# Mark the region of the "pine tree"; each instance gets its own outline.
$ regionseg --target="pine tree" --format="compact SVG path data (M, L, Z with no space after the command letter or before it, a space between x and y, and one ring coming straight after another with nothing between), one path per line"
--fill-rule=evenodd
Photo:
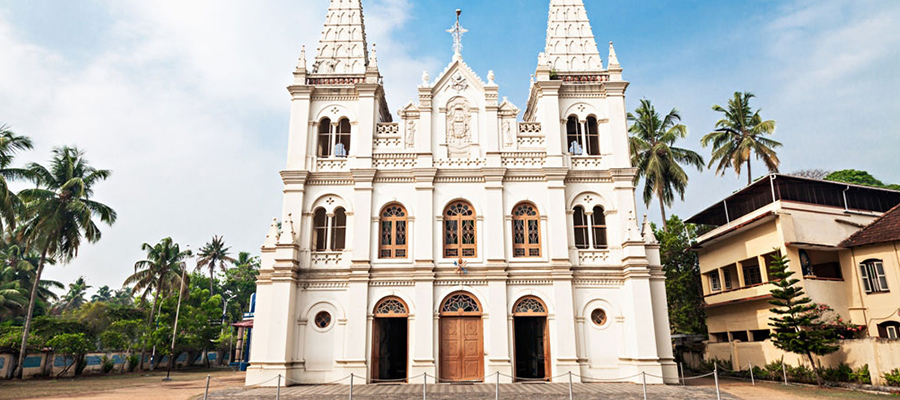
M816 311L817 306L810 298L806 297L802 287L796 285L800 280L790 278L795 272L787 270L789 260L780 254L774 257L770 273L775 280L773 283L776 287L771 292L773 299L768 302L775 307L769 310L778 316L770 316L770 324L775 330L772 340L774 345L782 350L802 355L806 355L816 375L817 383L822 386L820 371L813 359L812 354L822 356L838 351L834 329L825 324Z

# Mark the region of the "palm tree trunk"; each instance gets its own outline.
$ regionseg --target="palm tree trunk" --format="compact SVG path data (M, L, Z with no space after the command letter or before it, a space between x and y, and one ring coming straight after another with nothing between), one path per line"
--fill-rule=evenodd
M45 248L42 254L35 276L32 290L30 296L30 300L25 323L23 330L23 336L15 376L21 379L23 375L24 363L27 353L27 344L33 318L33 314L42 271L46 263L47 249Z
M747 163L748 181L748 187L752 182L752 176L751 161L748 157Z
M213 268L215 264L211 264L210 269L210 298L213 294L213 278L214 270Z
M661 190L657 190L657 196L659 201L660 207L660 211L661 213L663 226L665 231L667 232L667 222L665 210L665 205L663 201Z

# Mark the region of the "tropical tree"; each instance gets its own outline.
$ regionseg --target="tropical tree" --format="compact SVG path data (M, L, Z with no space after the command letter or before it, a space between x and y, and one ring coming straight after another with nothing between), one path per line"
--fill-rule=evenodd
M112 295L109 301L115 304L122 305L131 305L135 302L132 293L132 289L126 286L120 289L115 290Z
M816 375L817 383L821 386L821 372L813 359L813 354L822 356L835 352L840 348L836 344L837 337L834 327L825 323L816 311L819 306L806 297L802 287L797 285L798 279L791 278L795 272L787 270L789 260L780 254L773 258L770 272L775 288L771 289L772 299L768 302L775 307L769 310L775 315L770 318L770 325L776 330L772 337L773 344L780 349L807 357Z
M0 261L3 265L12 267L13 279L18 281L26 297L28 296L28 288L34 286L35 278L36 266L39 262L40 256L33 251L28 250L26 254L26 247L15 242L16 235L13 234L4 241L0 242ZM38 282L37 304L35 305L36 314L40 314L49 309L50 301L55 301L59 298L52 289L63 289L65 286L61 283L56 281L43 279ZM17 310L16 315L24 315L23 310ZM55 264L54 260L47 260L47 264L51 265Z
M16 279L14 267L0 265L0 316L4 316L11 315L14 311L23 307L27 302L26 290L23 288L20 281Z
M116 212L108 206L92 199L95 185L111 176L111 171L93 168L84 157L84 153L73 147L54 148L49 168L36 163L28 164L27 171L37 187L23 190L19 194L25 205L26 221L21 234L25 241L39 252L40 256L30 297L24 328L16 375L21 377L41 274L49 258L67 263L76 256L84 238L90 243L98 242L102 235L94 217L110 226L116 221Z
M632 163L639 171L635 179L636 185L642 177L644 181L643 200L648 206L654 196L658 199L664 227L668 226L664 207L672 205L676 192L683 201L688 180L688 176L680 164L686 164L702 170L704 163L703 158L694 151L673 146L677 141L686 137L688 128L680 123L681 117L677 109L673 109L662 119L649 100L641 99L641 105L632 113L628 113L628 119L632 124L629 129L631 135L629 139Z
M8 126L4 125L0 125L0 231L5 227L11 229L15 229L17 218L23 210L23 206L21 201L17 195L9 189L8 181L20 179L29 177L27 169L11 168L11 166L16 154L21 151L32 149L32 142L30 138L17 135L10 130Z
M68 311L73 311L79 308L87 302L85 298L87 290L92 287L87 284L83 276L80 276L74 283L70 283L68 292L63 296L57 307L57 311L61 313Z
M669 230L659 230L654 226L655 235L660 245L661 262L666 278L666 297L668 305L668 311L672 332L686 334L707 334L706 317L701 286L701 276L696 252L689 250L694 243L693 238L698 237L698 229L696 225L684 223L677 215L672 215L668 222Z
M238 307L228 307L233 320L240 320L243 312L248 310L251 296L256 290L256 279L259 274L260 262L259 257L252 256L247 252L240 252L234 264L236 266L225 271L225 278L222 285L223 291L226 295L225 298L233 298L233 301L237 303Z
M717 105L712 106L713 110L724 114L722 118L716 122L715 130L702 138L701 142L704 147L713 146L709 167L717 163L716 173L722 175L726 169L733 168L737 176L741 174L742 165L746 164L748 185L752 182L751 156L755 155L757 159L762 160L770 172L777 172L780 162L775 149L782 147L781 143L765 137L774 133L776 125L774 120L763 120L760 114L760 110L753 111L750 105L750 100L755 97L751 92L735 92L733 98L728 101L727 108Z
M98 288L97 292L91 298L91 302L103 302L110 301L114 295L108 285L105 285Z
M213 292L214 282L214 273L217 268L224 272L227 270L225 262L234 263L235 259L229 256L230 248L225 246L223 237L218 236L214 236L211 241L204 245L200 250L198 254L198 258L196 268L198 271L204 268L209 268L210 284L210 296Z

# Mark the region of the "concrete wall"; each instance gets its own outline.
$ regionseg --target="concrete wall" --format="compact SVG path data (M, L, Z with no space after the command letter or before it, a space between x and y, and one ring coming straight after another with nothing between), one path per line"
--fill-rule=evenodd
M855 370L867 364L871 375L872 383L876 385L885 385L881 375L900 366L900 341L871 338L862 339L846 340L840 342L840 348L837 352L822 357L814 356L815 362L820 362L823 367L834 367L841 363L845 363ZM809 361L803 356L791 353L787 353L777 348L771 341L767 340L762 342L748 342L708 343L704 357L707 361L715 359L732 361L730 368L737 370L746 370L750 364L761 367L769 363L783 359L789 365L797 366L801 364L809 366Z
M64 376L75 376L75 367L73 358L65 359L63 355L47 353L29 354L26 358L23 376L27 379L35 376L48 375L58 376L68 365L72 365ZM129 354L124 352L114 353L87 353L85 361L86 365L82 373L84 375L103 374L103 356L109 357L113 361L114 367L109 373L122 373L127 371ZM0 379L7 379L11 377L14 371L17 358L12 354L0 354ZM222 366L222 360L227 360L227 354L223 352L210 351L208 354L210 358L212 366ZM176 360L176 368L183 368L189 365L188 353L182 353ZM154 368L165 368L168 357L157 357L157 362ZM150 370L150 357L148 353L145 357L144 370ZM194 357L198 360L202 360L201 353L196 353Z

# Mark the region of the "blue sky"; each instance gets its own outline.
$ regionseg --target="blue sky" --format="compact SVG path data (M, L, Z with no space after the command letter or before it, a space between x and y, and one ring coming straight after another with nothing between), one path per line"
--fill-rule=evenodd
M51 147L73 143L85 149L92 164L115 171L111 180L98 187L96 198L117 208L121 219L98 244L85 247L73 264L49 268L47 276L67 283L84 274L91 285L119 286L141 255L140 244L169 236L196 249L214 234L223 235L234 250L258 251L272 217L281 211L280 181L277 172L285 165L289 103L285 89L302 45L315 49L328 4L325 0L221 1L0 1L0 121L35 139L38 148L22 156L21 161L46 161ZM626 99L630 110L647 97L662 111L678 107L691 134L682 144L708 157L698 140L711 129L717 117L709 106L726 102L734 91L753 91L765 117L779 122L775 138L786 145L780 152L784 173L807 168L866 169L885 182L900 183L900 169L895 154L900 138L891 118L900 110L900 76L895 65L900 65L900 2L819 0L751 1L585 1L601 54L606 55L605 43L613 40L629 86ZM529 79L545 40L548 0L481 1L469 0L363 0L369 41L376 43L391 110L397 110L413 96L423 69L435 77L451 59L450 34L455 8L463 8L465 59L483 78L493 69L502 94L524 109ZM694 171L685 201L675 203L672 212L686 217L741 187L746 178ZM648 212L652 219L659 220L655 204Z

